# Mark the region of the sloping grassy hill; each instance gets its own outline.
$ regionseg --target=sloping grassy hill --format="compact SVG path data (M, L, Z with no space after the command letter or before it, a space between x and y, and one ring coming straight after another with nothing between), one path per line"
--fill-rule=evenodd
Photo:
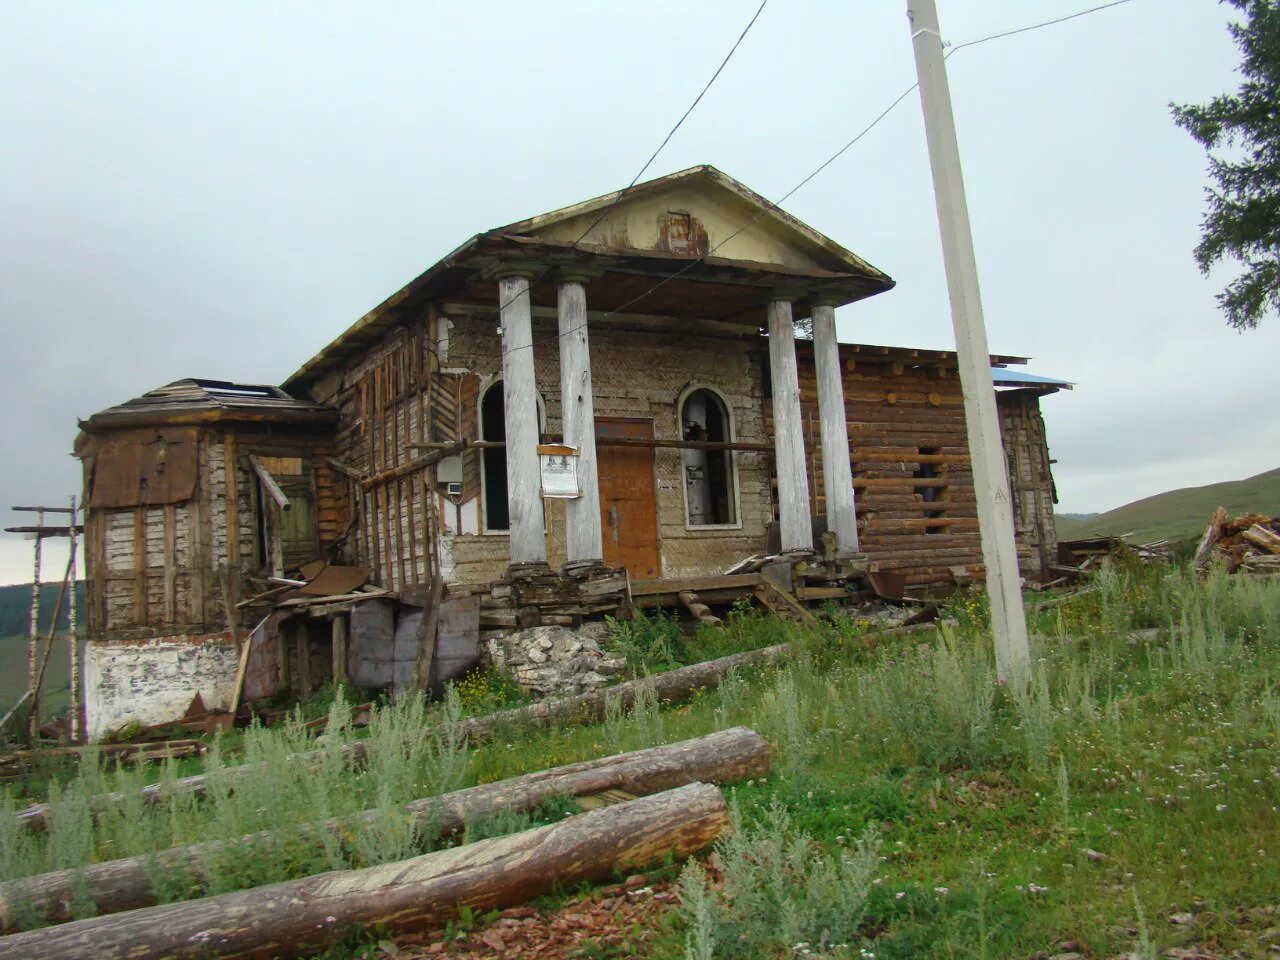
M30 583L0 586L0 715L7 711L28 687L28 641L31 589ZM64 606L59 623L59 634L55 639L42 689L42 718L67 705L69 698L68 666L69 653L65 636L66 618ZM60 584L43 583L40 594L41 654ZM83 581L76 584L76 594L83 637Z
M1126 536L1131 543L1142 543L1165 539L1175 541L1198 537L1203 531L1212 512L1219 506L1225 507L1231 516L1249 512L1280 514L1280 468L1241 480L1173 490L1136 501L1110 511L1082 519L1060 514L1057 519L1058 538L1066 540L1094 536Z

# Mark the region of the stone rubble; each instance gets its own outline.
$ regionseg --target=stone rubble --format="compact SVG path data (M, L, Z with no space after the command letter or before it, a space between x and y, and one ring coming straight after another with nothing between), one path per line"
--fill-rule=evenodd
M495 666L510 673L525 691L541 697L576 695L607 684L613 676L622 672L625 667L625 659L606 655L598 644L608 631L605 624L588 623L577 631L563 626L542 626L492 635L486 641L489 657Z

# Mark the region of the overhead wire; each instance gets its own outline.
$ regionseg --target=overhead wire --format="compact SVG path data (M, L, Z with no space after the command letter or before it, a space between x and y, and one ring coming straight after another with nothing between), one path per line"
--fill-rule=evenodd
M570 252L577 250L579 245L612 211L650 167L715 83L767 6L768 0L761 0L760 4L704 86L627 185L616 193L613 199L595 220L591 222L569 247ZM529 283L529 287L545 278L553 268L547 267ZM518 298L519 294L509 300L499 304L499 312Z
M668 283L677 279L711 256L729 242L756 223L761 217L773 212L867 135L919 86L917 81L905 89L866 126L822 162L776 201L770 201L744 224L705 253L690 261L674 273L661 279L653 286L622 304L602 314L599 319L607 319L640 302ZM1113 0L1107 3L1066 15L999 32L955 45L946 52L943 59L948 59L960 50L987 42L1049 27L1128 3L1134 0ZM553 342L588 325L585 321L553 336L516 347L511 350L531 349L541 343ZM510 352L504 349L503 356Z

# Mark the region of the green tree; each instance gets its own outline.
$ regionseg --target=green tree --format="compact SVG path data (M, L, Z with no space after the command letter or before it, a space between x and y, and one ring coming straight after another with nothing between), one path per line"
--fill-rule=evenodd
M1265 313L1280 312L1280 0L1223 0L1241 11L1244 19L1231 22L1227 28L1242 55L1242 82L1234 95L1220 95L1203 105L1170 105L1176 122L1201 143L1209 154L1209 173L1216 186L1207 190L1207 209L1202 225L1202 237L1193 254L1203 274L1226 259L1238 261L1243 271L1216 297L1230 325L1241 330L1255 328Z

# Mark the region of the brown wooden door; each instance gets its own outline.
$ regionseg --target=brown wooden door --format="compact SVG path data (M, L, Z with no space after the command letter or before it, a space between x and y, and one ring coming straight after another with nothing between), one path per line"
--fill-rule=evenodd
M652 449L599 445L597 451L599 489L602 518L604 563L613 567L626 567L633 579L651 579L661 576L656 509L656 485ZM596 434L598 438L612 437L650 439L654 437L653 420L637 418L596 418Z

